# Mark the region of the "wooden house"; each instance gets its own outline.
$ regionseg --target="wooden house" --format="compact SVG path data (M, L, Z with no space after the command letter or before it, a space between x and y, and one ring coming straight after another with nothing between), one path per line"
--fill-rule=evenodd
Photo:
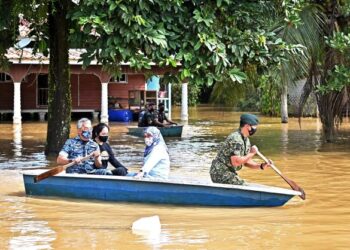
M135 91L145 91L146 81L145 72L132 69L128 63L121 64L122 74L120 78L116 79L102 69L102 66L93 61L86 69L82 69L82 63L79 61L82 50L72 49L69 52L70 71L72 102L72 112L91 112L95 118L99 113L101 122L108 122L108 101L112 99L117 101L121 106L128 109L131 108L129 104L130 93L135 93ZM21 123L22 117L22 113L39 113L41 120L44 120L47 112L48 102L48 70L49 58L46 57L39 53L34 55L31 49L26 48L19 50L14 48L10 48L6 55L11 64L7 71L0 71L0 114L7 113L13 113L13 123ZM170 69L158 67L154 64L148 73L156 75L162 75Z

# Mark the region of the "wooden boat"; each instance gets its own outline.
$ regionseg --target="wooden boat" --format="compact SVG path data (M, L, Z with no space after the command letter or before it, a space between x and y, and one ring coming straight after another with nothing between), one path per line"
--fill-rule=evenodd
M177 126L163 127L158 127L163 137L181 137L183 128L183 125L175 125ZM140 137L143 137L144 135L144 127L128 127L128 134Z
M34 177L42 173L46 170L29 170L23 172L25 191L27 195L42 196L52 196L72 198L101 200L108 201L126 202L149 203L171 204L184 205L209 206L280 206L284 204L294 196L300 195L300 192L292 190L274 187L255 184L249 184L243 186L186 181L138 179L131 177L105 176L93 175L61 173L43 180L34 184Z

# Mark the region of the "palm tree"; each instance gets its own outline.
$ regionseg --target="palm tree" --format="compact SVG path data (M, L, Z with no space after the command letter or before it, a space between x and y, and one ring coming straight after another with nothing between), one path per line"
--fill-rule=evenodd
M295 54L290 56L290 60L281 67L281 76L285 77L284 82L293 82L299 78L306 78L306 82L300 100L299 117L301 116L303 108L309 95L314 92L316 96L317 104L321 121L323 125L323 133L326 141L331 143L335 138L335 130L336 126L341 120L342 116L342 112L348 100L347 88L344 83L341 87L332 87L332 81L334 77L334 73L338 66L346 64L346 60L345 56L327 42L337 32L342 31L348 22L349 16L344 23L344 16L340 12L341 2L334 0L328 1L309 1L300 13L302 24L297 27L290 27L286 26L281 32L287 41L291 43L302 44L305 48L305 57Z

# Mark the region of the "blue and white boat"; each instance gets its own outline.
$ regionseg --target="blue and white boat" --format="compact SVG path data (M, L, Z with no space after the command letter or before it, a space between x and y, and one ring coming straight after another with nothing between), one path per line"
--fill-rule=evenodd
M103 176L96 175L74 174L61 173L36 183L34 181L34 177L46 171L44 170L29 170L23 172L23 175L26 194L30 196L46 196L70 198L87 199L122 202L149 203L204 206L232 206L236 207L257 206L282 206L289 200L295 196L302 195L298 191L256 184L238 185L231 185L211 183L204 183L189 181L185 181L138 179L131 177Z

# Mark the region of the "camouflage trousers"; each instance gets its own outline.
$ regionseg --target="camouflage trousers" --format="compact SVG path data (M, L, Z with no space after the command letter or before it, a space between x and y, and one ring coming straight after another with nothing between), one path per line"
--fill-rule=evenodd
M214 160L211 165L210 172L211 180L216 183L228 184L237 185L242 185L245 183L244 180L239 177L235 171L230 171L228 167Z

